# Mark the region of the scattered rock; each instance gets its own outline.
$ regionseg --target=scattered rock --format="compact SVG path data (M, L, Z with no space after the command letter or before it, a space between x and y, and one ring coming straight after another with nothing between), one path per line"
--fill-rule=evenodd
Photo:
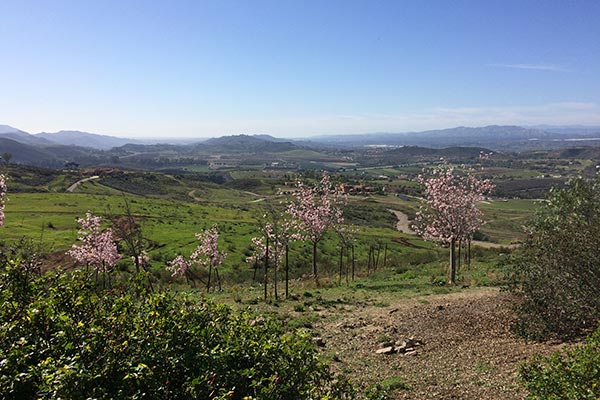
M390 346L382 348L376 350L376 354L394 354L395 352L395 350L393 346Z
M416 356L418 355L417 351L413 349L413 350L405 352L404 355L405 356Z
M324 339L321 337L315 337L314 339L313 337L313 342L316 346L321 347L325 347L326 344Z
M401 353L406 353L414 351L416 351L416 347L423 345L423 342L420 340L412 338L409 339L396 342L394 348L396 352Z

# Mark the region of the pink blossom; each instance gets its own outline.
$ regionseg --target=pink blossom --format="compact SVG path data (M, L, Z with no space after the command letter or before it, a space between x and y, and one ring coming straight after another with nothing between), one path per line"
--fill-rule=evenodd
M444 167L433 171L433 177L427 178L419 175L419 181L425 188L425 202L417 213L414 228L424 239L439 241L448 244L455 241L467 239L484 224L483 214L477 207L477 203L483 200L486 193L490 192L494 186L489 179L480 180L469 171L463 175L455 174L453 167Z
M84 218L79 218L77 221L80 225L78 241L83 243L80 245L72 245L71 250L67 251L67 254L74 258L78 263L91 266L97 271L105 272L111 270L121 258L116 244L114 239L112 230L109 228L102 230L101 225L101 218L93 215L89 211Z
M218 250L218 245L219 233L215 224L211 228L206 230L202 233L195 235L200 242L196 250L190 255L190 263L195 263L202 266L209 267L216 267L220 266L228 254L223 251Z
M269 238L269 260L277 267L280 265L286 251L286 247L293 239L294 235L291 230L293 225L289 221L280 226L267 223L264 228L264 235L260 237L254 237L251 239L255 251L251 256L247 257L246 261L253 264L262 262L265 258L267 249L265 236Z
M139 266L143 267L149 265L150 259L148 254L147 251L143 250L142 250L140 254L138 255L137 260L139 262ZM136 261L136 256L131 256L132 261L135 263Z
M296 183L298 189L293 195L296 200L289 204L287 211L295 220L302 237L311 241L313 248L313 275L316 281L318 279L317 270L317 243L321 240L328 229L337 224L341 224L344 219L342 213L341 205L346 202L347 197L342 188L343 187L335 187L331 182L328 174L324 173L322 179L317 185L310 187L305 185L301 182Z
M189 267L189 263L185 260L183 256L179 255L175 258L175 259L171 261L167 267L167 270L171 272L173 277L178 276L184 276Z
M0 226L3 226L5 221L5 216L4 212L5 202L8 200L7 195L7 190L6 179L5 175L1 174L0 175Z
M302 232L304 237L314 243L318 242L323 236L326 231L332 226L343 222L342 210L340 205L344 204L347 198L341 187L334 187L328 174L323 174L321 181L315 186L312 187L304 185L301 181L297 183L298 190L294 193L295 201L289 204L287 211L297 222L298 229Z

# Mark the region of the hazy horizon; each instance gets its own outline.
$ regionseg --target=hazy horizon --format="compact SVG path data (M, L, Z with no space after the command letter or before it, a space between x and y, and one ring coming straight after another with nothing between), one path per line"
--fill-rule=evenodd
M51 3L25 1L1 3L0 50L5 60L0 77L0 122L31 133L75 130L129 138L205 138L236 134L265 134L285 138L380 132L412 132L461 126L511 125L600 125L600 53L598 49L600 2L540 3L513 1L404 2L330 1L203 1L91 3L65 0Z

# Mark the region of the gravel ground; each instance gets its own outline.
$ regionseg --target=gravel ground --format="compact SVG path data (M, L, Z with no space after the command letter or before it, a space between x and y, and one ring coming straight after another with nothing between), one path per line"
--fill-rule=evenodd
M367 384L379 383L392 378L405 383L407 387L394 391L397 399L523 399L526 394L519 386L517 376L518 364L536 353L547 354L560 348L560 343L529 343L513 335L510 329L514 316L511 310L511 298L508 293L487 289L468 289L458 293L409 299L384 307L370 305L360 306L345 313L335 310L322 310L322 317L315 326L317 332L322 338L323 352L332 358L332 367L347 374L354 380ZM377 350L390 345L394 346L412 338L416 345L408 344L415 350L405 355L400 351L389 354L378 354Z

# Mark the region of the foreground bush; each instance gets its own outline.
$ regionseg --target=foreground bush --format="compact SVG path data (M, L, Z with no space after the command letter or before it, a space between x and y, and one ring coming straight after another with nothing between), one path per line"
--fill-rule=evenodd
M349 396L354 388L340 383L335 384L325 365L320 362L309 338L299 333L284 333L279 325L269 320L258 319L246 313L235 313L225 306L209 303L186 294L150 293L139 287L134 290L97 291L79 272L47 275L36 279L16 261L7 265L0 275L0 387L5 398L24 399L42 398L95 399L141 398L156 399L241 399L245 397L271 399L339 398Z
M584 345L578 346L572 350L564 353L555 353L549 357L536 356L521 368L520 375L530 393L529 399L562 400L575 400L596 399L600 398L600 327L593 335L589 337Z
M511 264L512 289L520 298L518 331L527 337L544 338L551 336L567 339L591 332L597 325L600 315L600 178L590 179L579 178L570 182L565 189L552 191L547 201L540 207L528 229L528 240L523 246L521 255L513 258Z

